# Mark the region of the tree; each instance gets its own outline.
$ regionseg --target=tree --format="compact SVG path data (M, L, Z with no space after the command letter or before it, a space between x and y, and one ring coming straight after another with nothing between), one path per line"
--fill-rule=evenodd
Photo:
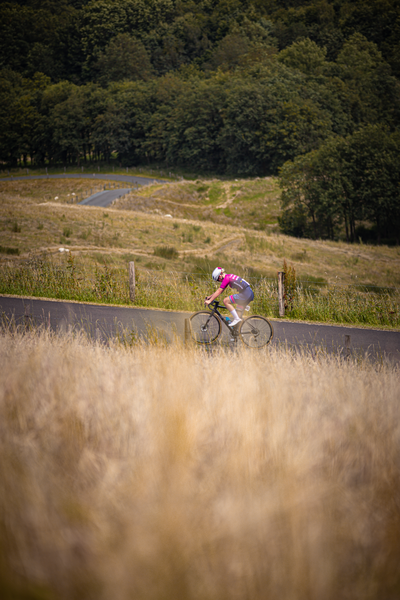
M106 110L106 99L102 90L95 84L88 84L82 87L67 83L52 86L44 98L44 103L47 107L48 115L48 126L51 133L52 153L54 159L62 160L63 164L75 163L79 165L81 160L86 160L94 152L98 159L102 153L104 159L108 160L111 151L107 144L96 145L92 138L92 133L96 119Z
M318 76L323 74L326 70L326 48L321 48L314 42L308 38L293 43L293 44L280 52L279 55L278 60L291 68L299 71L309 76Z
M355 200L362 209L362 215L363 221L371 222L375 225L377 243L381 243L381 239L395 236L399 242L400 218L400 137L398 133L391 134L386 127L370 125L355 133L347 142L346 155L345 159L353 166L348 175L351 180Z
M38 138L41 120L40 110L42 97L50 83L50 79L42 74L37 73L33 79L29 80L14 72L5 69L0 72L0 152L1 160L12 165L16 165L22 156L25 165L29 154L32 160L41 160Z
M282 214L279 220L282 228L286 233L300 237L325 238L335 239L342 225L346 210L346 194L340 175L340 169L336 149L336 145L339 138L333 138L325 143L320 149L296 158L293 162L285 163L280 172L280 183L283 189L281 198ZM328 156L323 156L323 149L327 149Z
M100 54L96 67L98 71L98 79L104 87L109 83L118 81L127 80L148 79L152 73L152 68L149 57L145 48L141 41L134 38L126 33L122 33L113 38L104 52Z
M20 96L23 92L24 82L22 76L7 69L0 70L0 160L10 165L16 165L20 157L20 138L21 134L19 126L19 109L18 105Z
M110 0L91 0L82 10L82 43L85 56L85 73L88 78L94 77L93 67L100 55L106 48L114 37L122 33L134 34L139 39L147 33L159 27L163 22L171 20L173 16L173 5L172 0L121 0L117 2Z
M381 54L374 43L370 42L360 34L356 33L345 43L337 58L333 71L345 84L347 97L346 101L353 121L357 125L369 123L385 122L393 126L398 126L400 122L399 92L400 92L399 84L391 74L389 65L384 61Z
M116 151L121 164L125 165L140 164L146 160L146 144L151 126L152 115L157 111L156 88L156 82L152 80L148 82L137 81L133 82L124 81L114 84L108 88L106 99L107 104L106 111L97 117L94 128L94 140L100 135L109 142L112 151Z
M65 0L58 2L47 0L46 3L40 2L10 2L2 3L0 7L0 67L6 67L20 73L26 77L33 77L36 72L41 72L50 77L54 82L66 77L78 79L81 71L82 55L80 49L80 11Z
M220 79L214 79L210 81L199 79L185 82L181 96L174 104L168 127L168 142L166 148L166 159L169 164L178 164L199 171L224 172L225 168L225 157L219 138L223 122L223 108L226 102L227 89Z
M232 34L229 34L220 41L213 53L211 59L208 64L211 69L215 69L220 68L224 70L229 70L239 66L243 57L247 54L250 48L250 44L248 39L239 33Z
M340 19L338 24L345 38L348 38L355 33L358 33L365 37L368 41L374 43L382 54L386 62L391 66L397 78L400 74L400 65L397 54L400 43L400 22L399 5L398 0L354 0L351 2L341 2Z
M377 242L380 243L383 237L395 236L398 242L400 219L400 168L399 164L400 148L400 137L398 133L391 133L384 127L377 125L370 125L345 138L338 137L329 139L315 152L297 158L292 162L286 163L281 170L282 200L283 215L280 223L285 232L314 237L329 237L333 239L344 229L347 241L357 241L357 223L374 223Z
M226 152L228 172L240 172L250 174L261 174L274 173L287 160L318 147L332 130L331 117L328 110L320 105L317 90L310 94L304 75L291 72L287 67L278 63L251 79L247 77L237 77L231 83L224 115L224 126L221 132L221 144Z

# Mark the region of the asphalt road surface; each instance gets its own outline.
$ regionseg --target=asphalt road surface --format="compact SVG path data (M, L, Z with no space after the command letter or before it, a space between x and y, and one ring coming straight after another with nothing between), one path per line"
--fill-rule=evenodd
M169 342L176 335L184 339L185 321L191 313L156 310L131 307L109 306L74 302L0 296L0 316L7 322L13 321L18 325L26 325L30 326L45 325L56 331L66 331L82 329L93 338L105 341L117 335L128 337L132 334L147 337L156 331ZM313 354L323 349L329 352L339 352L345 355L362 356L367 355L375 359L386 357L400 365L400 332L370 329L271 320L274 330L273 345L287 345L291 347L306 349ZM229 335L227 329L222 336L222 343L229 346Z
M26 180L41 179L62 179L67 178L101 180L125 182L133 186L140 186L149 185L155 183L167 183L164 180L138 176L94 173L93 174L85 173L79 174L40 175L0 178L0 181ZM85 205L105 207L112 203L115 199L131 191L131 187L123 189L107 190L96 193L80 202L81 205Z
M90 196L79 203L80 205L105 207L109 205L116 199L131 191L131 188L123 188L125 189L118 188L120 189L107 190L99 192Z

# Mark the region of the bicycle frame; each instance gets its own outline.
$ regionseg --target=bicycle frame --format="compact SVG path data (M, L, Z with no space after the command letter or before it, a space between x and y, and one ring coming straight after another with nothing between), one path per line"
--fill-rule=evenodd
M211 304L206 307L210 309L210 318L215 314L217 314L222 322L228 330L229 332L232 336L237 341L239 334L236 328L235 327L233 328L228 325L224 317L219 311L218 309L221 308L225 310L229 310L223 305L219 304L217 300L214 300ZM210 308L210 306L213 306L213 309Z

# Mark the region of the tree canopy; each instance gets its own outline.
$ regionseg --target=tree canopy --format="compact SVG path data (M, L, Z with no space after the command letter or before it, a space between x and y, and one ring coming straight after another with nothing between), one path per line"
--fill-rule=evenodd
M372 222L378 243L383 240L400 242L400 132L390 133L387 128L376 125L369 125L350 136L330 138L314 151L298 157L293 161L285 163L281 171L282 198L284 211L281 220L282 229L290 234L319 238L335 239L344 227L347 241L358 241L358 236L362 234L362 222Z
M284 184L283 230L297 234L334 237L340 227L344 228L349 241L357 238L356 227L366 219L375 224L377 238L389 237L397 219L396 167L400 113L400 0L92 0L10 0L0 5L0 161L3 165L67 163L79 164L91 159L109 160L112 155L122 164L136 165L153 161L168 166L222 174L265 175L281 173ZM387 194L372 181L374 177L385 183Z

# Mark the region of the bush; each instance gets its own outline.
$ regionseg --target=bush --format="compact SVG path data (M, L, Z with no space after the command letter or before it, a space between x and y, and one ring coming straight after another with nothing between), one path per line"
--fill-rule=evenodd
M11 255L19 255L20 253L19 248L9 247L0 246L0 253Z
M14 233L20 233L21 231L21 227L18 223L17 221L14 221L12 225L11 230Z
M161 247L156 247L154 251L154 255L163 258L169 259L173 259L178 257L178 252L174 247L164 246L159 246Z

